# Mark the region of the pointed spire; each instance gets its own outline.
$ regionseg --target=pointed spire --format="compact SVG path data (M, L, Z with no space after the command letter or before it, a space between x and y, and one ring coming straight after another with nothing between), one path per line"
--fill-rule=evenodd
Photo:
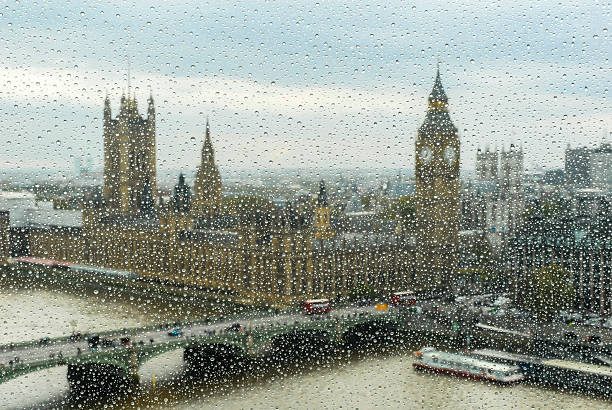
M106 123L111 120L112 115L111 110L110 103L110 99L107 91L104 102L104 108L103 112L104 118L105 123Z
M120 101L120 113L123 112L126 107L126 98L124 90L122 90L122 93Z
M148 111L148 117L152 117L155 115L154 98L153 100L152 90L150 90L150 95L148 99L148 108L147 113Z
M205 139L202 151L202 162L214 162L214 153L210 133L210 129L208 117L207 116L206 124Z
M208 116L206 121L205 140L205 144L208 144L212 149L212 144L210 134L210 128Z
M439 61L438 63L437 70L435 79L433 87L429 97L430 104L431 102L444 103L448 103L448 98L441 83L441 79L439 67Z
M211 139L209 122L207 118L205 139L202 150L202 157L200 166L196 174L196 179L194 185L195 196L194 199L194 214L198 216L213 215L218 211L222 198L222 187L220 175L217 167L214 161L214 152Z
M327 195L324 181L322 179L320 182L320 189L319 194L317 200L317 205L327 207L328 205Z
M131 84L130 61L129 54L127 57L127 87L128 99L130 94L131 88Z
M179 177L178 182L174 189L174 198L173 196L174 209L175 211L184 212L188 212L190 208L191 202L191 191L189 186L185 183L185 179L183 174L181 170Z
M433 87L428 99L429 112L448 112L448 98L445 92L441 82L439 64L438 60L436 75Z

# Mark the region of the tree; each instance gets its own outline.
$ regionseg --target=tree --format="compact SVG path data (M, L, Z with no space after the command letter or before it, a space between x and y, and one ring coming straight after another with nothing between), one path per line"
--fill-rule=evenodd
M364 211L371 211L373 206L374 201L375 199L373 195L369 194L367 195L360 197L360 201Z
M416 207L414 201L414 196L402 196L402 197L392 202L391 206L386 209L380 216L384 219L394 219L401 223L404 228L408 230L414 227L416 219Z
M545 319L549 319L558 311L567 309L572 307L574 302L575 292L571 273L561 266L557 265L551 265L534 270L531 276L524 281L520 294L522 297L521 304L536 316Z

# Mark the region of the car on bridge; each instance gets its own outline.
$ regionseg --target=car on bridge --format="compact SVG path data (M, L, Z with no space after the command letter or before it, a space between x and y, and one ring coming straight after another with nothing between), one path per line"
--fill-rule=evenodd
M238 323L234 323L234 324L230 326L225 329L226 332L241 332L243 331L242 326Z
M356 301L356 305L359 307L366 307L372 305L372 301L371 300L367 298L363 298Z
M178 337L183 336L184 333L182 329L178 328L173 330L172 330L168 332L168 336Z
M102 338L101 341L102 346L105 347L110 347L114 348L117 347L116 343L114 340L105 338Z
M575 341L578 339L578 335L576 333L572 332L566 332L563 336L564 339L566 340Z

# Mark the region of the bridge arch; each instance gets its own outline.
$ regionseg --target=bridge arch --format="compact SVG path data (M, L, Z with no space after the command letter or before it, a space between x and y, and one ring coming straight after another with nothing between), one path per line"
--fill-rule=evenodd
M366 347L372 345L383 343L387 343L395 341L399 339L404 331L404 327L402 323L394 318L375 318L375 319L356 322L343 329L342 339L346 344Z
M179 349L183 349L185 350L209 345L211 346L220 345L227 346L227 350L235 350L239 356L246 356L244 336L225 337L221 336L216 338L178 339L177 342L152 345L139 346L138 351L138 366L158 356L171 351Z
M129 364L120 357L101 357L97 355L85 355L81 356L75 356L59 359L50 359L28 364L17 364L0 368L0 383L9 381L24 375L55 367L67 366L67 375L69 384L71 388L85 387L92 380L87 380L83 376L87 373L91 375L95 374L94 368L105 369L99 372L100 374L92 378L99 380L106 375L115 375L117 383L113 382L107 382L108 385L118 385L120 381L127 381L132 382Z
M92 362L94 361L68 365L67 374L68 383L72 392L78 394L86 392L88 397L102 396L122 390L135 384L139 381L136 375L131 374L129 367L124 365L123 363L111 361L97 362Z
M308 328L304 329L294 329L281 331L273 333L264 341L260 345L260 354L280 359L307 358L316 354L334 349L334 334L330 329L322 328Z
M32 365L20 365L6 366L6 365L2 368L0 368L0 383L6 382L28 374L36 372L50 368L57 367L61 365L60 363L49 361L45 361Z
M221 341L213 342L204 341L200 343L193 343L185 348L183 355L184 362L187 366L187 371L193 373L206 377L230 374L234 374L238 371L244 369L247 363L247 353L242 345L235 343L229 343Z

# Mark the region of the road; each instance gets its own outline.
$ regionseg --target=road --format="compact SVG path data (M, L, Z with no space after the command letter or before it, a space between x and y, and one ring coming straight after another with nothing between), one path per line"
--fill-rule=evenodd
M598 327L588 326L581 324L574 324L570 325L561 321L545 322L541 322L528 318L517 318L513 317L509 314L502 316L497 316L493 314L485 314L473 306L473 300L468 299L461 305L473 315L479 323L484 325L530 335L530 337L557 341L574 342L580 343L586 338L595 335L600 336L602 345L612 345L612 330L604 327ZM440 311L447 315L452 315L453 310L457 312L458 306L456 303L446 304L440 303ZM570 332L576 335L576 339L570 339L565 336Z
M601 336L603 344L612 344L612 330L582 326L569 326L563 323L553 323L541 324L525 319L515 319L475 313L466 309L465 304L435 300L421 302L422 314L410 314L409 317L413 327L420 329L449 329L451 323L456 319L458 314L471 314L481 324L497 328L505 329L554 340L562 340L567 332L574 332L578 337L578 342L587 336L596 334ZM300 312L283 313L273 316L268 316L226 320L208 324L199 323L185 324L175 327L182 330L183 335L179 336L168 335L173 328L167 327L130 334L122 331L105 335L103 338L113 340L116 346L105 347L101 345L97 350L102 351L113 349L125 349L127 346L120 346L119 337L131 337L131 344L160 344L183 338L188 338L212 333L217 334L226 332L229 327L236 323L240 323L241 327L246 330L277 325L287 325L316 320L330 320L351 315L368 314L383 315L389 311L378 311L375 305L361 306L338 306L330 314L320 315L305 315ZM90 351L87 341L82 339L75 341L58 341L43 345L18 346L0 352L0 365L8 366L16 360L23 364L60 356L65 357L76 356ZM388 310L397 309L390 305Z
M257 317L242 320L236 319L217 322L209 324L185 324L175 327L184 331L182 336L173 336L168 333L175 328L168 328L144 331L132 334L123 332L106 335L102 338L114 340L116 347L105 347L101 345L96 350L101 351L116 349L124 349L128 346L120 346L119 337L131 337L131 344L155 344L166 343L181 338L190 338L191 336L223 333L235 323L239 323L243 329L267 327L273 325L286 325L317 320L331 320L338 317L363 314L384 314L384 311L377 311L375 306L366 306L362 307L344 307L334 310L331 314L319 315L306 315L297 312L280 314L275 316ZM0 365L9 366L11 361L17 360L22 364L44 360L51 357L68 357L75 356L91 351L85 338L81 340L52 342L48 344L23 346L18 346L0 352Z

